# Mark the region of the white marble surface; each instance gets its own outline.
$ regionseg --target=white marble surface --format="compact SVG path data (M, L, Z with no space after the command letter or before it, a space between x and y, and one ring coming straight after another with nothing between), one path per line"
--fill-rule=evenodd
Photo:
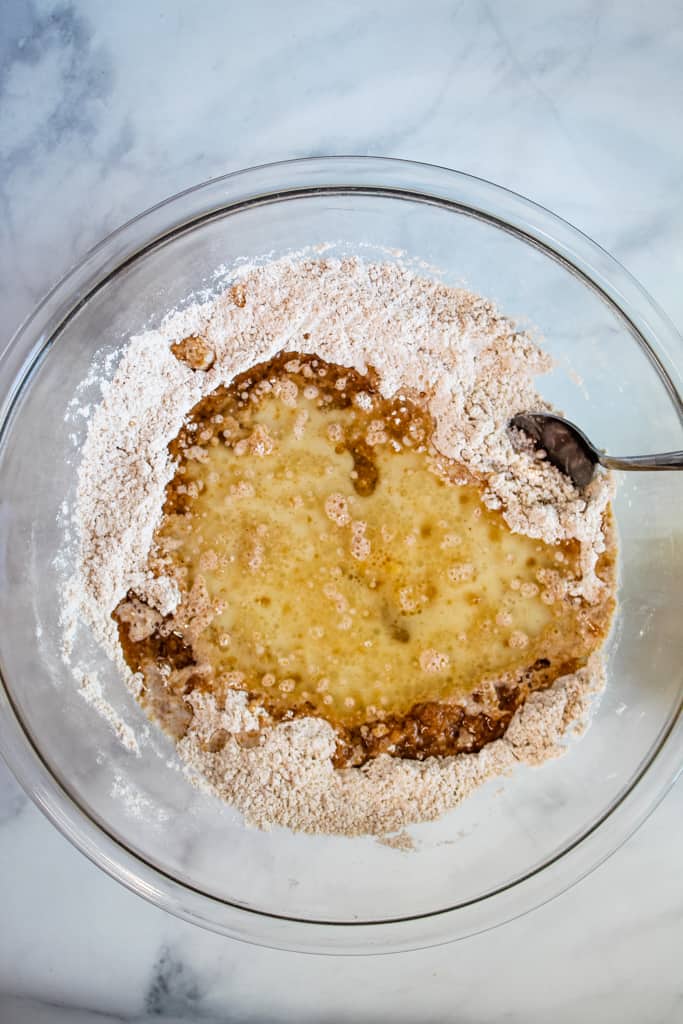
M369 153L407 157L461 168L522 192L561 213L616 254L683 328L683 209L679 196L683 177L683 7L675 0L460 2L201 2L32 2L1 0L0 25L0 347L48 286L104 234L143 208L206 177L264 161L323 153ZM86 861L39 814L0 765L0 1021L5 1024L142 1020L275 1021L566 1022L682 1022L681 959L683 939L681 788L672 793L633 839L589 878L553 903L494 932L438 949L385 958L336 960L264 950L228 941L173 919L125 891Z

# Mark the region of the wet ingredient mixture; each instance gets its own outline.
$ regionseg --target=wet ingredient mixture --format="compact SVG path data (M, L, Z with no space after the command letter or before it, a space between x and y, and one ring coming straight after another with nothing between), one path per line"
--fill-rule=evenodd
M240 690L277 720L314 715L329 721L338 735L336 766L358 765L382 753L417 759L477 750L501 734L527 694L584 665L603 637L612 602L590 606L566 593L579 576L576 541L552 545L510 531L500 512L486 508L478 481L460 465L439 455L432 443L433 424L418 393L382 398L375 376L289 352L255 368L198 402L170 449L178 468L167 488L163 519L156 531L149 564L155 575L175 579L183 598L177 612L164 618L131 593L115 612L127 661L144 679L143 702L171 733L182 736L190 719L187 695L197 689L225 699L226 690ZM186 358L201 359L199 339L188 339L180 351ZM606 556L600 570L606 575L611 563Z

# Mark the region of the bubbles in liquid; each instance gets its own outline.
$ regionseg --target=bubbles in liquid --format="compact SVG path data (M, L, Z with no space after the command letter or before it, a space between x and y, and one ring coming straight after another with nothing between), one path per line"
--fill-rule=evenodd
M411 757L404 719L412 713L411 730L430 735L421 706L462 703L490 679L516 681L534 665L544 686L568 666L577 667L598 644L609 614L605 608L592 610L562 597L563 587L577 575L577 544L553 546L510 532L500 512L487 509L478 488L461 469L438 456L430 446L431 423L425 411L404 394L385 401L371 376L290 354L256 370L200 402L172 448L179 467L168 489L164 517L157 531L152 571L173 575L201 610L181 609L170 626L190 645L195 663L206 667L190 684L220 691L231 685L245 690L277 716L312 713L324 716L350 741L389 749L386 724L375 734L377 723L391 723L396 746ZM135 646L121 627L125 651L134 668L165 660L176 670L154 634ZM464 742L452 713L431 746L442 754ZM499 701L483 710L492 715L507 713Z

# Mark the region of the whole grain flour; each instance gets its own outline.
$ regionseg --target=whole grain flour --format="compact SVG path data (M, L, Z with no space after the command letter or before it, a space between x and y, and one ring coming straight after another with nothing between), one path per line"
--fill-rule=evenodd
M550 359L486 298L426 278L397 263L364 263L357 259L286 258L243 271L221 295L167 315L160 327L129 339L112 380L102 385L102 400L92 413L79 471L74 519L80 538L76 571L64 588L64 656L77 662L76 623L85 623L118 666L133 693L140 684L124 663L112 611L131 589L164 616L174 610L180 598L174 581L151 577L145 564L174 466L167 449L191 408L218 386L282 351L308 353L363 373L374 367L385 397L405 388L421 394L435 424L433 442L442 454L464 465L481 484L487 506L501 510L511 530L551 543L574 539L581 545L581 576L572 593L590 603L599 599L604 586L595 565L606 544L602 524L612 491L609 477L599 474L582 493L559 471L509 434L508 419L519 410L549 408L534 390L533 377L550 369ZM240 809L248 822L265 828L275 824L312 832L381 834L442 815L488 778L509 772L519 761L533 765L562 752L565 732L587 714L592 696L604 683L601 659L594 655L586 667L531 695L515 715L503 738L475 753L415 762L383 755L360 768L334 769L335 731L326 721L310 716L276 724L249 708L246 694L232 691L220 707L212 695L195 692L187 696L193 718L177 749L192 778ZM260 728L261 746L242 747L239 735ZM208 739L220 729L229 736L222 750L212 753ZM193 338L193 359L178 359L179 345Z

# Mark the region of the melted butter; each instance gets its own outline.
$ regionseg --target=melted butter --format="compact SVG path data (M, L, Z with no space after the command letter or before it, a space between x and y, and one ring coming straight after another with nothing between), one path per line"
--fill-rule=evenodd
M423 412L405 395L385 402L365 377L316 362L280 363L271 372L218 392L196 408L177 448L179 469L168 491L166 513L156 535L155 571L174 574L186 594L198 584L211 606L191 644L195 661L212 667L209 686L245 689L274 713L317 713L344 729L385 716L405 716L416 704L463 700L488 679L512 678L542 658L549 664L579 663L597 645L599 630L579 604L554 597L547 581L576 578L576 544L551 546L511 532L499 512L486 509L478 487L456 467L440 465L429 445ZM137 669L145 660L127 645L127 655Z

